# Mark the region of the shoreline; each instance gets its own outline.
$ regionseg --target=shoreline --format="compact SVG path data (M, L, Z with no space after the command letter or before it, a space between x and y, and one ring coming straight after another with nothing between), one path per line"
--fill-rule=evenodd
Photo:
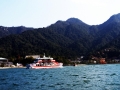
M77 64L76 66L80 66L93 65L109 65L112 64L110 65L114 64L112 65L116 64L120 64L120 63L113 63L115 64L111 63L106 63L108 64ZM19 68L27 68L25 66L23 67L0 67L0 69L6 69ZM73 66L75 65L63 65L63 67L66 66Z
M0 67L0 69L6 69L17 68L27 68L25 67Z

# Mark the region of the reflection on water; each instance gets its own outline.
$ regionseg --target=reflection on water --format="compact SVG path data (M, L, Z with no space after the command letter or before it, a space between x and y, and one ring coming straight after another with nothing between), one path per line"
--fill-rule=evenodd
M111 65L113 64L109 65L94 65L76 66L78 67L70 66L65 66L64 68L48 69L18 69L1 69L0 72L0 90L120 90L120 69L119 71L120 65L118 64Z

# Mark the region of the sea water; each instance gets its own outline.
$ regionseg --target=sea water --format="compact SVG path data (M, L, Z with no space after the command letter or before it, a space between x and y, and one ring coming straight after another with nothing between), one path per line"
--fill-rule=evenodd
M104 65L93 65L75 66L77 67L71 66L66 66L62 68L46 69L34 69L16 68L4 69L0 69L0 90L120 90L120 64L106 64Z

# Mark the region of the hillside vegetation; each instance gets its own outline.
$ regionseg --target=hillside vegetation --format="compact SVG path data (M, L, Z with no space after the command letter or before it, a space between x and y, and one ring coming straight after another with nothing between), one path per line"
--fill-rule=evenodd
M31 55L47 53L45 54L48 55L58 58L71 59L76 58L81 56L85 56L87 60L90 56L92 56L110 58L115 57L119 57L120 47L120 14L116 14L116 15L111 16L108 20L103 23L99 25L89 25L80 20L76 18L71 18L65 21L58 21L55 23L45 28L40 28L36 29L32 28L22 28L18 27L11 29L10 27L6 29L5 28L7 27L1 27L0 30L1 34L0 35L0 56L3 57L11 58L12 57L25 57L25 55ZM109 53L105 51L109 49ZM7 30L9 31L4 31ZM117 54L112 54L115 53ZM104 51L104 55L103 53Z

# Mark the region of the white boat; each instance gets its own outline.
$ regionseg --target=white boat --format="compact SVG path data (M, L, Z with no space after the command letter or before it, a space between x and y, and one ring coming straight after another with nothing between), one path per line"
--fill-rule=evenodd
M59 68L63 67L63 63L55 62L57 61L50 57L46 57L44 54L43 58L37 58L34 62L34 63L29 64L25 67L28 69L31 68L36 69L49 68Z

